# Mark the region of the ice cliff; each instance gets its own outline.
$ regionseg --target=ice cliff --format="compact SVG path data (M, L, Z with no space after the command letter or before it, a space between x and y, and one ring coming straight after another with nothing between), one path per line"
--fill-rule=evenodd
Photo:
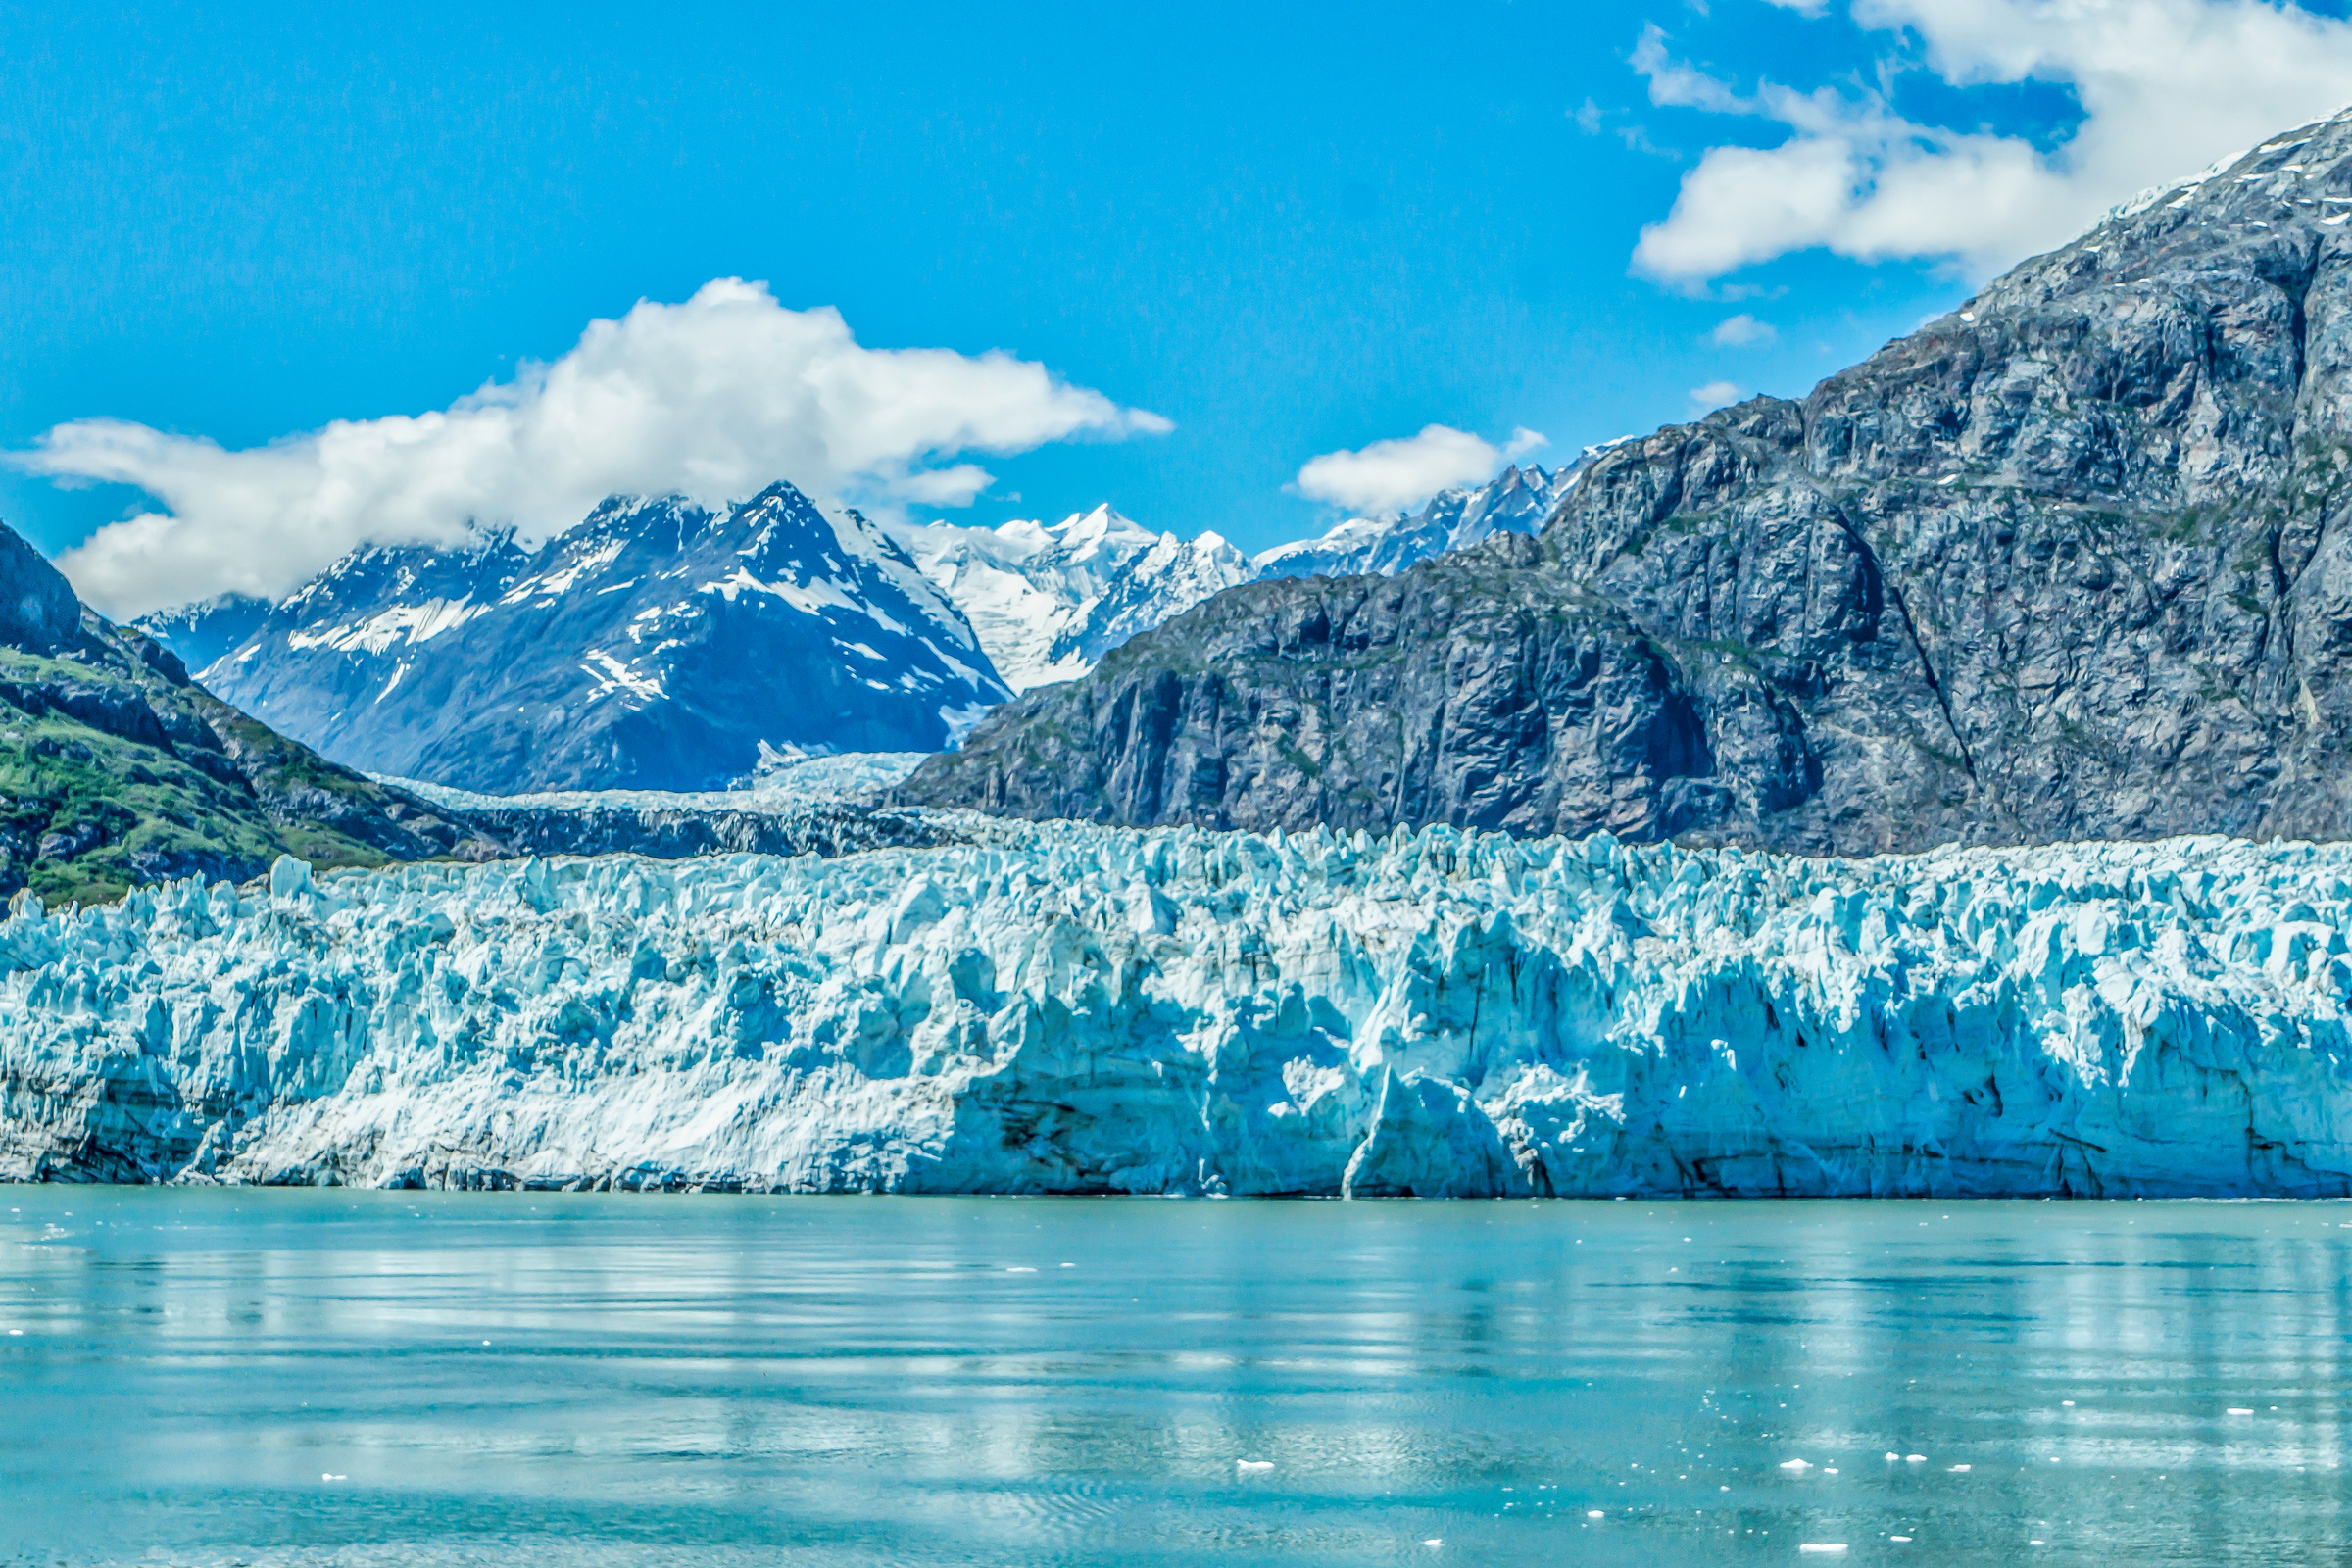
M290 858L245 890L190 880L133 893L119 906L49 914L24 896L0 927L0 1173L19 1178L828 1190L1404 1195L1805 1194L2352 1194L2352 1052L2345 1035L2352 848L2195 839L1840 861L1430 830L1372 839L1026 825L963 817L964 844L820 858L738 856L669 863L627 858L399 867L318 877Z

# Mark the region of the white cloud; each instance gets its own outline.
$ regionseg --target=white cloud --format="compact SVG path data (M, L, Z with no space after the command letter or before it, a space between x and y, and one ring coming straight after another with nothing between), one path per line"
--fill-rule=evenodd
M1751 314L1742 313L1724 319L1711 333L1711 341L1719 346L1736 347L1765 346L1777 341L1777 329L1770 324L1759 320Z
M1727 380L1718 380L1690 389L1689 395L1691 416L1696 417L1717 409L1731 405L1739 399L1741 391L1736 384Z
M1542 434L1520 426L1500 448L1471 433L1432 422L1413 437L1378 440L1359 450L1332 452L1313 458L1299 469L1295 488L1304 495L1364 513L1389 513L1417 506L1446 488L1484 483L1503 465L1549 443Z
M1856 259L1950 258L1980 276L2063 241L2137 191L2183 176L2279 130L2335 114L2352 94L2352 24L2259 0L1850 0L1852 21L1920 50L1925 69L1957 87L2034 81L2071 86L2084 116L2072 137L2047 154L2022 138L1917 123L1898 116L1878 91L1798 90L1765 81L1748 94L1673 59L1656 27L1647 29L1634 56L1656 104L1776 121L1790 133L1773 148L1714 147L1686 177L1671 215L1644 230L1634 256L1638 271L1692 285L1788 252L1820 247ZM1786 8L1819 16L1827 0L1772 0ZM1913 65L1890 54L1885 72Z
M617 320L594 320L571 350L551 364L522 366L513 382L488 384L440 412L338 422L258 448L236 450L121 420L92 418L54 427L12 463L62 480L136 485L163 508L106 527L59 561L85 598L120 615L229 590L280 594L362 542L455 542L473 525L514 525L527 539L560 531L611 493L685 493L707 502L741 498L782 477L822 500L963 506L991 482L985 468L947 460L964 453L1011 454L1071 437L1166 432L1168 421L1056 378L1044 367L996 350L975 357L939 349L868 350L832 308L794 311L777 304L763 284L723 278L677 305L642 302Z

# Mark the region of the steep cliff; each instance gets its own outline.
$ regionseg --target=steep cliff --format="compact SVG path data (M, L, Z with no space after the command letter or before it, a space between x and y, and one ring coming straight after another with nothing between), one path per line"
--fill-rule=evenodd
M1383 581L1258 583L1227 593L1114 653L1087 681L1024 697L908 782L899 799L1040 816L1248 827L1424 823L1745 842L1816 853L2205 831L2338 837L2352 824L2352 122L2337 119L2267 142L2218 172L2145 198L1795 402L1763 398L1613 449L1593 463L1533 547L1503 539Z

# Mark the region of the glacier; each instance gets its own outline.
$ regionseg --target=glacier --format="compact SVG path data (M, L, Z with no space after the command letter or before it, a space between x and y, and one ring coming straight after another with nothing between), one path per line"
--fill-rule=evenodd
M49 911L22 894L0 926L0 1177L600 1189L1480 1197L1823 1195L2341 1196L2352 1192L2351 847L2199 838L1833 860L1592 839L1532 841L1437 827L1377 837L1124 830L938 813L939 844L844 856L554 858L317 874L291 858L246 888L190 880L135 891L116 906Z

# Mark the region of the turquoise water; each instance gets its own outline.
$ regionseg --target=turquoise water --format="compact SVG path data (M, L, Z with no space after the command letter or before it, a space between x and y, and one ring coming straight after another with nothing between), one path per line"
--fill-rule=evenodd
M0 1562L733 1564L1065 1563L2342 1562L2349 1546L2346 1376L2352 1343L2352 1203L1358 1203L570 1196L0 1188Z

